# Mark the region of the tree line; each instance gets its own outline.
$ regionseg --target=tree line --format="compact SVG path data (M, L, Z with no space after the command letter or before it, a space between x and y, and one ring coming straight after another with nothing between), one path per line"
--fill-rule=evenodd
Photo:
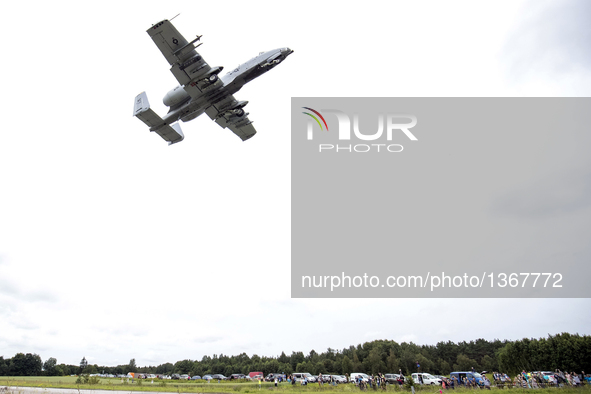
M395 373L401 370L406 374L417 372L417 365L421 366L421 371L434 374L447 375L453 371L482 370L503 372L513 374L525 369L529 371L558 369L570 371L591 370L591 336L563 333L545 338L508 341L478 339L468 342L440 342L435 345L418 345L413 343L377 340L338 350L329 348L321 354L312 349L306 356L303 352L282 353L276 357L241 354L232 356L223 355L203 356L201 360L186 359L172 363L168 362L160 365L139 367L133 358L128 364L115 366L102 366L89 364L84 357L78 365L57 364L57 360L52 357L43 362L39 355L18 353L11 358L0 357L0 376L59 376L86 373L125 374L132 372L159 374L170 374L174 373L196 375L214 374L218 373L228 376L235 373L263 372L264 374L282 372L289 374L295 372L346 374L353 372L378 373Z

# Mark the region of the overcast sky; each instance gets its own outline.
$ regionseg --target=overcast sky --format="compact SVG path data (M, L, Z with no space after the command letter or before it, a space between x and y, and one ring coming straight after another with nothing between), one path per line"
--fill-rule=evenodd
M294 2L258 1L247 6L241 0L212 3L147 1L86 3L69 1L6 3L0 6L4 22L1 102L4 122L0 142L0 353L9 358L19 351L78 365L83 355L91 364L118 365L135 358L138 365L152 365L222 353L273 356L294 351L337 349L380 338L434 345L437 341L534 337L563 332L591 334L590 300L461 300L470 309L484 308L484 316L471 319L442 318L438 310L459 301L445 299L419 300L299 300L290 298L290 97L393 96L589 96L591 90L589 2L572 1L367 1L361 2L305 1ZM134 96L145 90L155 112L165 114L162 97L177 84L166 62L146 32L152 24L180 13L173 23L188 40L203 34L200 52L210 65L230 69L265 50L287 46L296 51L283 64L244 87L235 98L249 101L247 109L259 134L245 143L204 116L182 125L186 140L170 147L132 114ZM579 185L578 194L560 205L565 209L576 203L583 215L589 214L589 172L582 172L570 184ZM509 199L496 208L527 216L530 212L522 201ZM493 310L511 312L510 324L491 324ZM532 188L543 194L551 191L536 182L539 173L532 174Z

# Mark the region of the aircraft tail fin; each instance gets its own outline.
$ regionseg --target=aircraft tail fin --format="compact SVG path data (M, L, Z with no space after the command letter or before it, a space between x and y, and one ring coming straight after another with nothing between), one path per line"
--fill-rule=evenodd
M151 108L145 92L141 92L135 99L133 115L138 118L150 128L150 131L154 131L158 134L171 145L181 141L184 139L184 135L178 123L170 125L166 124L163 119L154 112Z

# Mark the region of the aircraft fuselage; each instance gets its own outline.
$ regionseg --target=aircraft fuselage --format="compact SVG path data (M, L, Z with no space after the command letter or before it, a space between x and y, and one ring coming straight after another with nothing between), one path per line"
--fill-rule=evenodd
M192 99L188 96L186 100L172 106L169 112L163 118L165 123L170 124L180 120L184 122L191 120L203 114L208 107L224 98L237 92L247 83L265 73L277 65L293 52L290 48L281 48L262 53L237 67L220 78L218 83L214 83L210 88L206 87L202 95Z

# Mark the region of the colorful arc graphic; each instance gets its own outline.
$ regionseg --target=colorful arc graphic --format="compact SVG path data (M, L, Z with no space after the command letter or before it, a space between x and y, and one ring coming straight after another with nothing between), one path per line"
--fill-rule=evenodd
M328 127L326 122L323 116L317 111L311 108L307 107L301 107L308 110L309 110L313 112L321 118L326 128L328 132ZM302 112L305 114L310 116L315 119L318 123L322 131L323 128L319 120L313 115L309 113L305 112Z
M302 113L307 115L311 117L316 120L319 125L321 129L322 130L323 130L322 126L320 122L315 116L311 114L306 112L302 112Z

